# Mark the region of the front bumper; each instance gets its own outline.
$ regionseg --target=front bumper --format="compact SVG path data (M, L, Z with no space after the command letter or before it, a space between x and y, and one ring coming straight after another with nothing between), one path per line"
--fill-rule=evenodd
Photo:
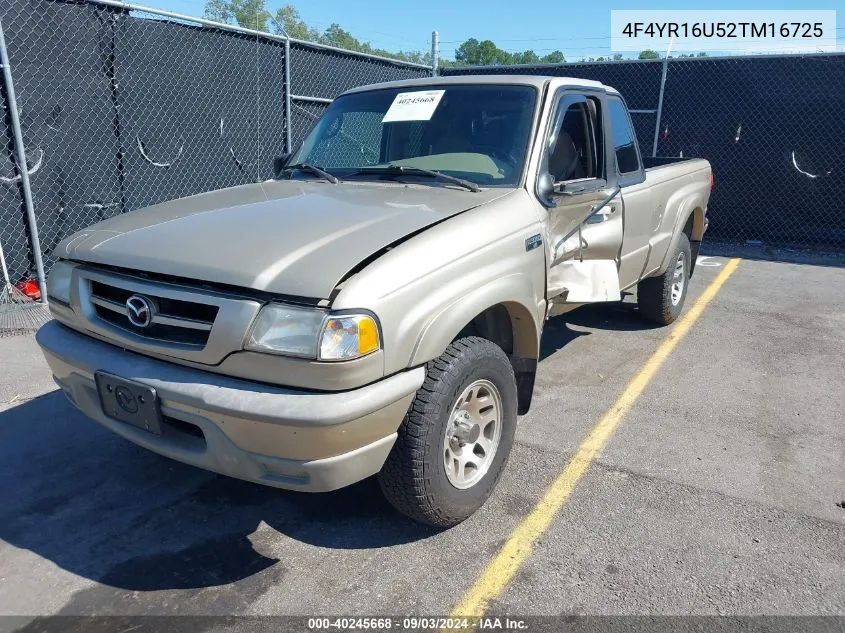
M398 428L424 378L424 368L416 368L351 391L325 393L265 385L152 359L88 337L53 321L41 327L36 337L58 385L81 412L132 442L170 458L233 477L282 488L317 492L337 489L379 472L395 441ZM155 388L164 420L162 436L157 436L104 415L94 381L94 371L104 371Z

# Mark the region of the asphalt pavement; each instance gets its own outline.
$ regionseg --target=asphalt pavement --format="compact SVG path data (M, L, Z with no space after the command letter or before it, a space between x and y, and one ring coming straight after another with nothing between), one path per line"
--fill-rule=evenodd
M497 491L477 515L451 530L439 531L414 524L389 509L371 480L325 496L279 491L211 474L152 454L119 438L77 413L56 389L31 335L0 340L0 615L207 614L285 615L350 614L449 614L572 457L575 450L672 328L655 328L642 321L630 296L622 303L582 308L547 323L532 412L520 419L515 448ZM845 267L744 259L654 376L503 592L490 603L491 615L641 614L652 615L845 614ZM725 257L702 258L691 283L688 307L726 265Z

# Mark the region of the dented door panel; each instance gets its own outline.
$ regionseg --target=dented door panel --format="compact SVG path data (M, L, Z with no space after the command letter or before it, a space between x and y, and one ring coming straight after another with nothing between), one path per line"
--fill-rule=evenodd
M589 194L583 194L583 199L551 211L560 214L554 224L549 259L551 263L548 278L547 291L549 299L557 297L564 301L581 303L618 300L619 296L618 264L620 247L622 243L624 206L619 194L609 202L601 206L614 191L613 189L602 189Z

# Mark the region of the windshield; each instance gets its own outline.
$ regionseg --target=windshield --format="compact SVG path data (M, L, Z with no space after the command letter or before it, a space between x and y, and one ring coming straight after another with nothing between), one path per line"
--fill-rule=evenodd
M306 164L315 166L337 177L379 178L378 170L357 174L359 169L391 165L438 171L486 186L512 186L518 184L525 160L536 99L536 89L529 86L477 85L447 85L376 90L350 94L336 98L288 162L289 165ZM296 172L304 177L315 177L304 172Z

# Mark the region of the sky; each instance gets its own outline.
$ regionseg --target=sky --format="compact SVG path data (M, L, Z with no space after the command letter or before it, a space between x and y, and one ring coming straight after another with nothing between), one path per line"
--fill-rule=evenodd
M389 0L267 0L271 12L285 4L293 4L307 23L321 30L335 22L359 39L388 50L430 50L432 30L440 33L442 57L452 59L457 46L468 38L491 39L502 49L512 51L534 50L540 56L553 50L561 50L569 61L610 54L610 9L763 9L845 9L842 0L814 0L810 8L800 1L775 0L737 5L735 0L707 0L697 5L679 1L590 0L586 2L564 2L557 0L428 0L422 2ZM206 0L130 0L139 4L192 15L202 15ZM840 11L837 34L838 49L845 50L845 11Z

